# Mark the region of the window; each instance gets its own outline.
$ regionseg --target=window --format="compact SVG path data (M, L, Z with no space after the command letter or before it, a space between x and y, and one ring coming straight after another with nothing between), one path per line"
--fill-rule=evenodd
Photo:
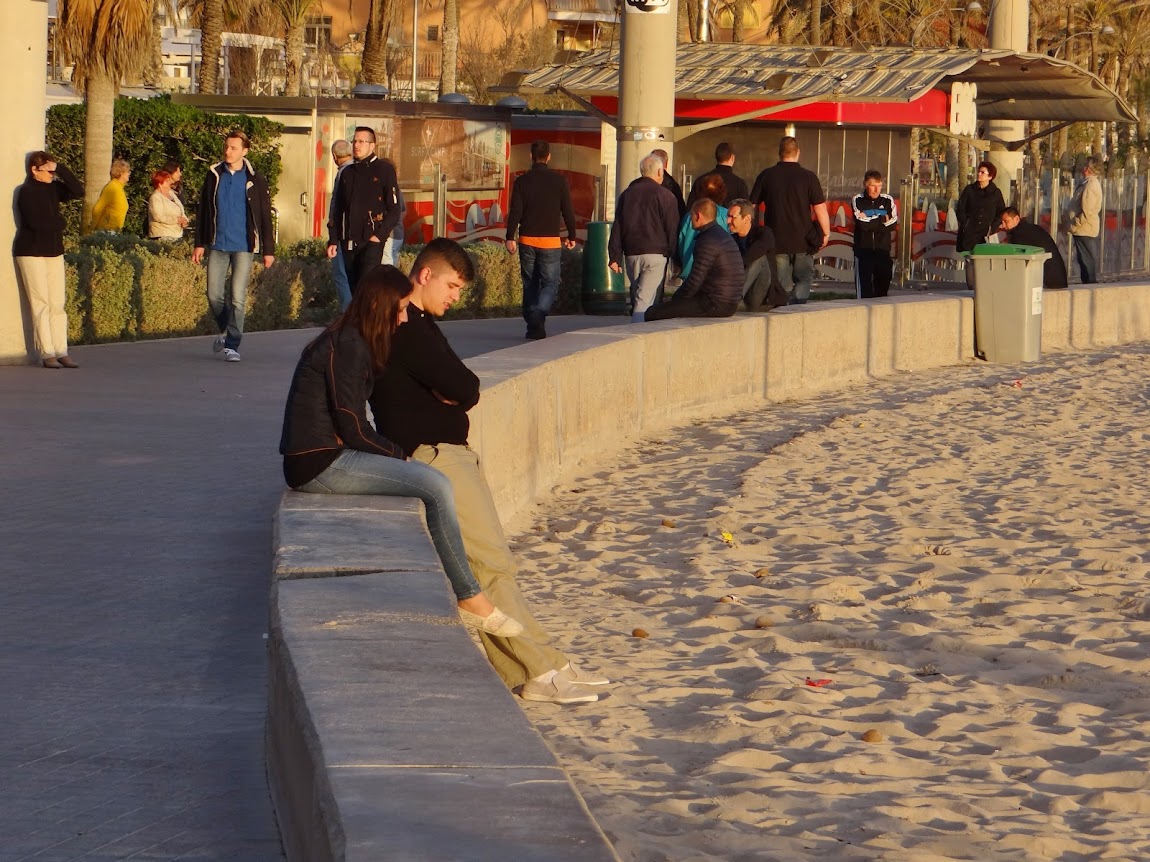
M304 43L306 48L313 50L325 48L330 44L332 25L332 16L309 17L305 25L304 36Z
M565 30L560 29L556 31L556 47L559 49L565 49L566 45L566 39L567 35Z
M437 25L431 25L427 27L427 42L435 42L439 41L440 31L440 27Z

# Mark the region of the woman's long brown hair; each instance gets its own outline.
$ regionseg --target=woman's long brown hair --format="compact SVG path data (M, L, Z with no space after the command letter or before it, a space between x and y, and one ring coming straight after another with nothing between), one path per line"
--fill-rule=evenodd
M377 374L383 371L389 357L391 337L398 325L397 320L401 300L411 294L412 286L407 276L393 265L378 265L364 274L357 285L351 302L346 311L325 329L325 334L334 334L348 326L356 328L368 344L372 353L373 369Z

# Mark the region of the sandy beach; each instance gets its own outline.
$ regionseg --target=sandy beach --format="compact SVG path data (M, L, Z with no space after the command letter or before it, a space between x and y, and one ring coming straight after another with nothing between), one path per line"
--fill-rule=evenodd
M507 530L521 565L520 581L542 622L572 654L618 681L599 703L573 707L524 703L524 709L552 746L625 861L680 862L767 860L1150 860L1150 745L1145 718L1150 706L1150 486L1150 345L1085 354L1061 354L1027 366L972 365L888 379L849 391L755 409L662 432L556 491Z

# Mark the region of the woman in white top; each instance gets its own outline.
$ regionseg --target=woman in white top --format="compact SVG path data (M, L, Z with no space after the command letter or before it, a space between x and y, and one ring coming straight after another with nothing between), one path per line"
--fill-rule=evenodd
M149 238L173 241L182 238L184 229L189 223L182 203L173 189L173 179L171 173L160 169L153 174L152 183L155 190L149 200Z

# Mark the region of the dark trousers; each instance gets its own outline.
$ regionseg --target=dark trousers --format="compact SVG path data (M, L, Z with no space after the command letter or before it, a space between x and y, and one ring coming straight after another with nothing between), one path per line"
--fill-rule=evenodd
M549 313L557 295L560 285L562 248L547 249L530 246L519 243L519 257L523 287L522 310L524 320L529 324L538 324Z
M1083 284L1090 284L1097 283L1099 266L1099 237L1089 237L1073 235L1073 244L1080 271L1080 279Z
M689 297L674 296L671 300L651 306L645 313L645 321L652 321L687 317L710 318L719 318L732 316L737 308L739 302L717 302L707 294L696 294Z
M855 258L856 294L858 298L866 298L887 297L893 273L893 263L889 251L882 249L855 249Z
M353 296L361 277L375 267L381 264L385 245L383 242L372 242L368 241L351 250L344 249L344 261L350 290Z

